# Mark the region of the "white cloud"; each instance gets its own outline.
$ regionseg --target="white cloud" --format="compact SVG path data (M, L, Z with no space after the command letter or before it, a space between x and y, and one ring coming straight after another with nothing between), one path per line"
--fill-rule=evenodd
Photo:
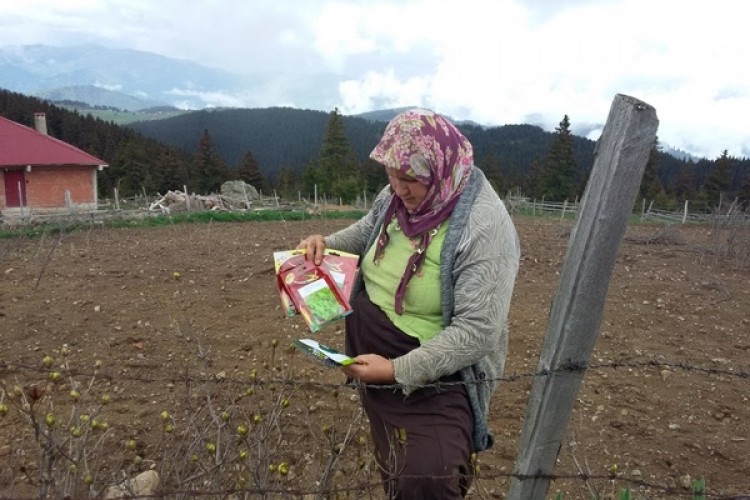
M121 91L123 87L121 84L108 84L102 83L97 81L93 83L93 86L107 90L114 91Z
M551 131L567 113L573 126L586 131L605 121L614 95L622 92L653 104L660 119L659 139L670 145L713 158L726 148L734 155L747 155L750 150L749 114L750 44L746 43L744 6L735 0L701 2L634 0L465 0L459 4L445 0L322 0L316 3L287 0L208 0L201 2L133 0L0 0L0 45L42 43L61 45L94 41L111 46L128 47L186 59L248 75L248 90L241 95L207 94L199 97L209 105L269 106L301 103L300 88L323 110L331 110L330 92L338 92L338 106L346 113L358 113L377 107L425 106L458 118L498 125L536 120Z

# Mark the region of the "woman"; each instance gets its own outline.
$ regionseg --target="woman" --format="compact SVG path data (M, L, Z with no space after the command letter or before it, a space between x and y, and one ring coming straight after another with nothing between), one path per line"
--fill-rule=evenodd
M491 447L493 441L487 427L489 400L504 366L507 344L507 318L520 255L517 234L505 207L481 171L473 165L472 145L448 119L426 110L412 110L398 115L390 122L370 157L385 166L390 183L377 197L370 212L352 225L329 236L311 235L298 245L318 264L325 246L361 255L360 270L350 301L355 311L346 318L346 352L358 362L342 369L347 376L368 385L362 396L389 498L460 498L466 494L470 482L471 454ZM371 384L391 385L381 390Z

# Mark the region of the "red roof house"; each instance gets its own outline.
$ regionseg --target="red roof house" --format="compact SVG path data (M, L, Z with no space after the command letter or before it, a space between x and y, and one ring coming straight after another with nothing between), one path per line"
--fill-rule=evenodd
M95 209L97 205L97 171L108 166L105 161L88 154L69 144L49 136L46 129L46 119L44 113L35 113L36 130L4 118L0 116L0 213L7 214L41 211Z

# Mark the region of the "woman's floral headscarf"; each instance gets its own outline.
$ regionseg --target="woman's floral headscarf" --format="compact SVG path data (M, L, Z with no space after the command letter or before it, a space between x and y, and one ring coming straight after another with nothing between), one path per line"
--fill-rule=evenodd
M407 285L412 276L417 273L425 258L425 251L435 233L435 229L450 216L471 174L473 163L472 145L453 124L441 115L425 110L410 110L396 116L388 125L379 143L369 156L388 168L395 169L427 186L428 190L424 200L414 211L409 212L399 197L394 195L391 199L377 243L374 260L378 263L390 239L386 228L395 216L406 237L421 239L420 243L408 263L396 293L396 313L403 314L403 299Z

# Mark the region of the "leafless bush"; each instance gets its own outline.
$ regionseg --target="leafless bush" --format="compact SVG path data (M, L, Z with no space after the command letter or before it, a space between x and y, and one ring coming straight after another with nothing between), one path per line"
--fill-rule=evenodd
M742 207L736 200L730 205L718 206L713 211L709 222L710 226L706 244L702 248L701 259L716 265L727 265L735 269L745 269L750 268L750 209Z
M175 380L174 396L158 403L161 410L144 412L134 403L141 396L104 392L112 386L111 376L103 374L99 362L87 374L73 368L65 359L66 345L53 356L45 356L38 367L14 370L14 382L0 381L0 413L6 437L14 434L9 462L0 469L0 498L110 498L114 487L125 496L138 494L123 487L127 480L147 471L157 471L160 482L158 494L173 498L285 498L329 498L347 492L359 498L377 496L382 490L371 450L369 434L355 391L341 386L310 383L294 380L293 363L279 363L283 356L291 356L292 350L274 341L269 359L233 378L223 375L206 376L212 364L210 349L202 345L201 334L182 327L181 338L195 346L195 357L204 369L192 376L186 371L181 380ZM111 412L132 414L134 425L124 429L110 422ZM164 379L151 381L143 379L144 393L150 383L164 384Z
M685 243L683 238L675 225L664 225L657 227L652 233L642 236L629 236L625 238L628 241L645 245L662 245L667 246L682 245Z

